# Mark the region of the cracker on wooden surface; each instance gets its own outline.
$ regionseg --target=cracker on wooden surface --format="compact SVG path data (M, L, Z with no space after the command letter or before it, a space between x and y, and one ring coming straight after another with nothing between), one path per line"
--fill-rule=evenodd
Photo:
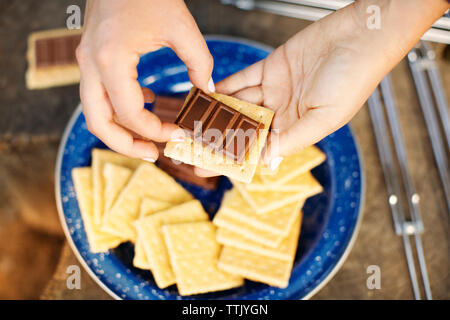
M80 80L80 70L78 64L71 64L36 68L36 41L41 39L81 34L82 30L80 29L70 30L66 28L59 28L61 29L56 29L34 32L29 35L28 40L27 55L28 68L25 75L26 81L26 85L28 89L42 89L52 87L78 83Z

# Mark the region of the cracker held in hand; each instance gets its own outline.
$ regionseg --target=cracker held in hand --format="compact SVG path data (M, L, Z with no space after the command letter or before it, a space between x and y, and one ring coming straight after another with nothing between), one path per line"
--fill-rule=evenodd
M191 295L209 292L229 289L243 285L243 277L229 274L220 270L217 265L220 246L216 241L215 228L211 222L206 221L204 222L197 222L166 225L162 228L166 245L169 253L171 263L176 279L178 290L181 295Z
M140 210L139 218L143 218L150 215L155 213L169 208L173 206L171 203L155 199L149 198L144 198L141 203ZM151 270L151 263L145 253L142 237L139 236L139 233L137 233L137 237L135 245L135 254L133 260L133 265L138 268L146 270ZM135 223L136 224L139 220L136 220Z
M153 198L174 204L179 204L192 199L192 195L188 192L171 177L153 164L149 163L143 163L138 167L129 181L118 197L112 208L106 214L103 221L102 230L119 236L126 240L135 242L136 238L136 232L133 223L139 216L139 208L141 200L145 197Z
M171 158L208 170L224 175L241 182L249 183L254 175L261 153L262 149L265 145L268 133L274 113L272 110L239 100L235 98L216 93L212 93L210 97L216 100L220 103L263 125L262 129L258 130L258 134L255 141L249 147L242 162L233 161L228 157L210 147L205 145L200 139L194 139L191 135L181 142L167 142L164 152L164 155ZM197 88L193 88L190 92L182 108L184 108L194 95L198 93Z
M75 168L72 170L72 174L75 190L87 237L89 243L90 251L95 253L104 252L119 245L122 241L119 237L101 231L94 221L93 210L92 187L92 170L88 167L83 167L81 168Z
M138 235L144 245L145 253L151 265L151 268L155 281L159 288L165 288L175 283L175 278L170 263L169 257L162 233L161 227L166 224L180 223L196 221L205 221L209 218L198 200L192 200L179 205L156 213L138 220L135 224L138 232Z

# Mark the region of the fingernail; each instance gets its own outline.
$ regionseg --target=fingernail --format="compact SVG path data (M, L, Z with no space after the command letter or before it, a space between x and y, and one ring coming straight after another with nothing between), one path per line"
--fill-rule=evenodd
M154 158L148 157L144 157L143 160L149 162L153 163L157 160Z
M170 140L172 142L181 142L185 140L186 139L186 135L184 131L182 130L175 130L172 134Z
M208 88L210 92L215 92L215 86L212 78L211 77L208 83Z
M276 170L279 166L283 159L284 158L280 156L278 157L273 158L270 162L270 168L272 171Z

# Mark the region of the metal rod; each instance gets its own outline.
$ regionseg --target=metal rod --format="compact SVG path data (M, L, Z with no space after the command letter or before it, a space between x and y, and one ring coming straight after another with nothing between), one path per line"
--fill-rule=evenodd
M423 225L418 204L420 200L415 188L409 172L407 155L402 132L401 131L400 124L397 113L397 107L394 98L391 86L391 80L389 74L381 81L380 86L384 100L386 112L394 143L395 150L399 164L402 178L406 191L407 198L409 202L410 213L412 221L417 223L417 232L423 232Z
M429 64L429 60L420 60L417 50L413 49L408 55L409 64L417 92L420 104L430 139L435 159L442 184L444 189L445 197L448 209L450 210L450 176L448 166L448 160L441 134L439 128L439 124L429 86L426 80L426 76L423 70ZM442 121L446 121L444 118Z
M251 10L256 9L285 16L312 21L316 21L353 2L349 0L326 0L322 1L314 0L284 0L280 1L276 0L221 0L223 4L233 5L244 10ZM450 45L450 18L443 17L436 21L433 25L422 37L423 40L446 43Z
M389 203L394 222L396 233L402 236L403 244L414 295L416 300L420 300L421 297L418 280L409 236L405 231L405 217L402 206L400 195L400 189L398 176L396 172L391 144L387 135L387 125L382 110L382 106L378 89L375 90L367 101L375 134L377 146L380 157L388 194Z
M440 76L437 65L435 61L435 53L426 42L422 41L420 43L419 49L422 53L422 57L426 57L431 63L429 63L426 69L432 88L439 113L442 126L446 138L447 146L450 151L450 117L448 111L448 107L447 100L442 84Z
M423 224L420 212L419 203L420 199L416 191L409 172L407 155L402 132L401 131L400 124L397 113L397 106L394 99L390 77L388 74L382 81L380 85L384 99L386 111L394 143L396 153L399 164L402 177L409 203L408 209L409 208L412 224L406 223L405 225L407 229L405 231L409 234L413 234L416 242L416 250L427 300L431 300L432 298L431 290L428 277L425 258L423 250L420 232L423 232ZM408 230L408 228L415 228L415 230Z

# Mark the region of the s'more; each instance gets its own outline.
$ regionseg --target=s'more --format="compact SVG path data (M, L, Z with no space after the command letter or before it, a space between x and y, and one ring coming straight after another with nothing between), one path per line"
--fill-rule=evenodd
M42 89L52 87L78 83L80 80L80 70L76 60L75 51L81 39L82 29L71 30L67 29L54 29L52 30L40 31L31 33L28 39L28 48L27 52L28 68L26 75L26 84L28 89Z
M175 123L187 132L187 138L180 142L169 141L164 150L164 155L173 159L224 175L234 180L249 183L252 179L257 167L261 153L266 141L274 114L272 110L259 106L228 96L216 93L207 94L194 86L188 95L177 117Z

